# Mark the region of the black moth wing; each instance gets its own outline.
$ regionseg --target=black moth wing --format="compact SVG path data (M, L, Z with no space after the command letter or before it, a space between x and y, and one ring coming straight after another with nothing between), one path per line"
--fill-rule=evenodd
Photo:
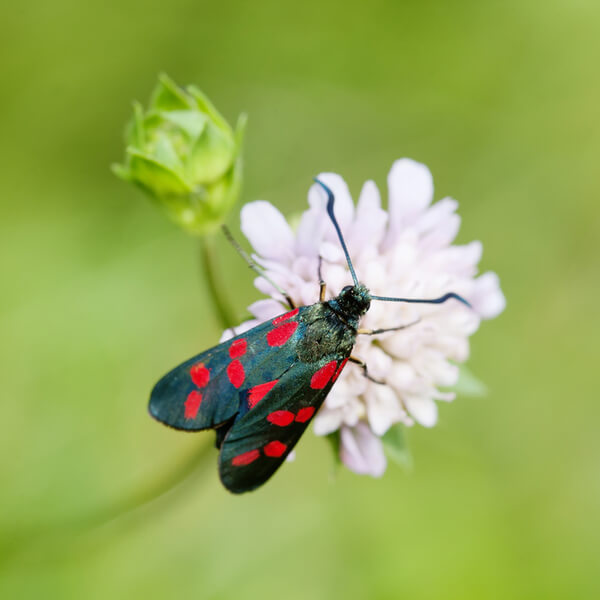
M253 490L267 481L281 465L307 428L315 413L319 409L347 361L347 356L337 354L324 357L316 363L308 363L297 360L281 374L276 383L257 404L235 422L224 438L219 458L219 472L222 483L230 492L241 493Z
M149 412L155 419L175 429L195 431L219 427L238 415L245 390L254 385L249 376L262 371L264 377L269 377L271 369L268 365L264 365L270 354L266 334L274 327L270 321L259 325L241 334L191 358L175 368L161 378L152 390L149 405ZM294 357L281 355L280 361L292 363Z

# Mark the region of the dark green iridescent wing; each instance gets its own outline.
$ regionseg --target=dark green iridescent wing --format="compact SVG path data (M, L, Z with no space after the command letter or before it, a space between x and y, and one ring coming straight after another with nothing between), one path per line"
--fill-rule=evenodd
M289 453L294 447L324 400L347 361L347 356L324 356L318 363L306 363L298 360L284 370L275 380L266 382L254 389L254 398L251 392L246 401L247 412L238 418L225 436L219 459L219 475L225 487L236 494L252 490L266 482L281 465Z
M249 390L258 384L275 379L297 359L294 350L296 339L303 334L298 314L311 307L303 307L280 316L212 348L186 361L162 377L152 390L149 405L149 412L154 418L171 427L182 430L195 431L219 427L244 412L243 399L247 397Z
M261 485L275 472L298 441L344 366L352 346L353 334L348 341L347 327L337 320L332 312L318 304L292 310L196 356L172 370L157 383L151 394L149 412L158 420L176 429L189 430L217 429L217 446L221 448L219 470L222 483L233 493L249 491Z

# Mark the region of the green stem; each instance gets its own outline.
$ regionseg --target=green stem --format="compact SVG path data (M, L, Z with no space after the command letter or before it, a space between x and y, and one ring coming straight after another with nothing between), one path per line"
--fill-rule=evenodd
M205 278L210 297L214 311L220 322L222 328L227 329L236 325L237 321L225 294L222 291L222 286L218 277L216 266L215 235L209 234L204 236L200 237L200 256L202 271Z
M65 542L76 540L81 544L103 526L127 516L157 500L177 488L205 463L208 456L212 455L212 445L205 442L200 448L156 480L146 485L141 489L114 503L66 521L37 525L25 531L16 531L4 538L4 543L0 543L0 563L9 561L24 552L41 552L55 546L65 546ZM219 324L223 329L235 326L236 322L217 275L215 243L215 236L208 235L200 237L200 257L203 277Z
M181 484L206 462L207 458L213 453L213 445L205 440L201 446L178 464L170 468L164 476L154 482L147 484L140 490L129 497L99 511L87 519L82 519L78 524L83 528L89 528L97 526L123 516L156 500Z
M140 490L112 504L68 520L36 525L29 529L11 532L5 535L0 546L0 565L13 560L24 553L43 556L48 560L61 559L57 549L68 548L71 552L75 543L79 546L94 538L95 534L104 526L138 513L138 511L174 491L194 473L208 462L208 457L212 456L212 444L204 442L202 446L157 480L145 486Z

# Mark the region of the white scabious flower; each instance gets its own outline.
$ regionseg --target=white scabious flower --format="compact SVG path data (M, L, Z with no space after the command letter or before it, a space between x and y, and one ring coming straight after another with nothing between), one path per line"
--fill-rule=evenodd
M465 361L469 353L468 337L478 329L481 320L496 317L506 306L497 275L491 271L477 276L477 265L482 255L482 244L477 240L465 245L452 245L460 224L456 200L445 198L433 204L433 179L427 167L410 159L400 159L394 163L388 176L388 212L382 208L378 189L372 180L365 182L356 207L343 179L338 174L322 173L317 177L334 192L336 214L359 279L374 295L417 298L436 298L448 292L454 292L469 300L472 310L454 299L438 305L374 302L360 324L362 328L375 329L409 325L406 329L374 336L359 335L352 354L367 363L370 375L386 384L382 385L366 379L358 366L350 365L345 369L315 418L314 429L319 436L340 430L340 457L347 467L358 473L380 476L387 467L381 438L395 422L411 425L415 422L430 428L437 422L437 400L452 401L455 395L438 389L455 385L459 376L456 364ZM241 217L241 229L255 250L254 259L266 269L267 276L284 289L297 305L314 304L319 298L318 266L321 255L323 278L327 285L327 299L336 296L344 286L352 282L343 252L332 224L326 213L326 202L321 187L312 185L308 197L310 208L304 213L295 233L276 208L266 201L255 201L243 207ZM256 288L273 298L254 303L248 308L256 319L243 324L238 333L288 310L283 299L264 278L255 279Z

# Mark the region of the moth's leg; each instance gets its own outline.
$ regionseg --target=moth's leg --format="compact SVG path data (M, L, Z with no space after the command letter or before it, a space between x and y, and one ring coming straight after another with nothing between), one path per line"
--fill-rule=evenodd
M326 284L322 276L322 256L319 255L318 269L319 287L320 285L319 298L319 302L323 303L325 299L326 289Z
M321 302L321 303L325 301L326 285L327 284L323 281L320 281L320 285L319 302Z
M421 318L414 321L414 322L403 325L397 327L377 329L358 329L357 334L371 335L375 335L387 332L394 331L398 331L412 326L420 322Z
M291 310L297 308L297 306L291 297L286 293L285 295L285 299Z
M215 429L216 434L215 445L217 449L220 449L227 434L231 428L235 420L235 416L228 421L219 425Z
M362 360L353 356L349 356L349 360L363 369L363 373L366 378L373 382L378 384L385 385L385 381L378 380L369 375L368 370L366 363Z

